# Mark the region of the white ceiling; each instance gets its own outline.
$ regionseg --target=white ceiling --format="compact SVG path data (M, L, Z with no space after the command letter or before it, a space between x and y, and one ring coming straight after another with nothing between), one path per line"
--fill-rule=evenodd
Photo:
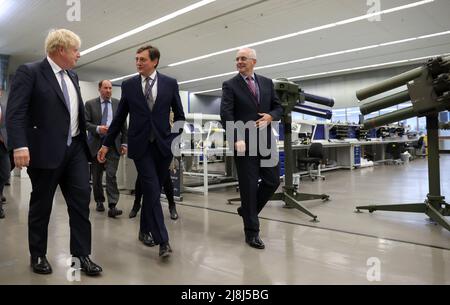
M174 67L167 67L171 63L214 52L367 14L369 7L366 0L218 0L203 7L84 56L80 59L77 70L82 81L97 81L101 79L110 79L135 73L134 58L137 47L149 43L158 47L162 54L159 70L182 81L233 71L235 52L230 52L199 61ZM41 59L44 55L43 41L49 29L62 27L74 30L82 39L82 51L99 43L194 3L199 0L175 0L165 1L143 0L81 0L81 20L77 22L67 22L66 14L69 7L62 0L0 0L0 4L6 7L0 14L0 54L12 54L11 68L15 69L19 63ZM381 21L373 22L364 20L271 43L256 46L259 66L267 65L302 58L450 30L450 0L436 0L432 3L381 16ZM450 34L395 45L260 70L259 73L272 78L304 75L445 53L450 53ZM181 85L180 89L193 92L221 87L221 83L230 76L218 78ZM417 0L380 0L382 10L419 1Z

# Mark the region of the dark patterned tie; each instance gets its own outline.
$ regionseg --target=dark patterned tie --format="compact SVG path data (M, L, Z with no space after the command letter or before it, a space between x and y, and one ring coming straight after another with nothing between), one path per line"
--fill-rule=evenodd
M152 112L155 102L152 93L152 89L155 83L156 77L153 80L149 77L148 76L145 80L146 82L144 90L145 92L145 97L149 108L151 112ZM154 142L155 140L155 135L153 129L153 127L150 131L150 135L149 140L150 142ZM151 85L150 83L151 81Z
M152 94L152 90L156 77L153 81L150 77L148 77L144 80L146 80L145 90L145 94L146 100L150 110L152 111L154 106L154 99Z

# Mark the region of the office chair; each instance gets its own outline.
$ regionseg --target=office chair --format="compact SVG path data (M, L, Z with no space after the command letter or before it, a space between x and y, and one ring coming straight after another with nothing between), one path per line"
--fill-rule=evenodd
M406 148L407 150L411 155L413 159L416 159L418 157L426 157L426 155L424 151L424 138L423 136L419 138L418 141L412 144L406 144Z
M424 150L425 147L424 138L422 135L417 142L417 143L413 145L414 149L415 147L414 156L422 157L426 157L426 154Z
M405 147L403 143L388 143L386 147L386 155L390 156L392 158L385 161L387 162L397 165L405 163L401 160L401 154L405 151Z
M321 175L320 171L320 167L323 157L323 147L321 143L312 143L308 151L308 157L304 158L299 158L298 157L297 162L301 164L305 164L305 165L308 170L308 174L307 176L314 180L318 178L322 178L322 180L325 180L325 177ZM317 174L313 174L313 170L314 164L317 168ZM301 176L300 179L302 178Z

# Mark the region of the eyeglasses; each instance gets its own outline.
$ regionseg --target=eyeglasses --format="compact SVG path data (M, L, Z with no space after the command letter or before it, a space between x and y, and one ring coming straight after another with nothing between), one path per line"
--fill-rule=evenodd
M243 61L252 60L255 58L250 58L243 56L239 57L236 57L236 62Z

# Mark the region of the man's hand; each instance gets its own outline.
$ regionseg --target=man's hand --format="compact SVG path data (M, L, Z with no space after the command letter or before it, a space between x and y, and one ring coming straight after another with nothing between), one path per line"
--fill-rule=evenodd
M256 121L255 126L258 128L264 128L268 126L273 120L272 116L270 114L262 113L257 113L262 117L260 119Z
M242 141L237 141L235 144L235 149L236 149L238 153L245 153L246 149L246 145L245 141L241 140Z
M30 157L29 150L27 149L22 150L14 151L14 162L16 167L20 169L22 169L22 167L26 167L29 166Z
M104 125L100 125L98 129L100 135L106 135L108 131L108 126Z
M106 161L106 154L108 153L109 149L108 147L104 146L102 146L98 152L97 155L97 159L99 163L105 163Z
M127 153L127 146L122 145L120 149L120 154L122 155L126 155Z

